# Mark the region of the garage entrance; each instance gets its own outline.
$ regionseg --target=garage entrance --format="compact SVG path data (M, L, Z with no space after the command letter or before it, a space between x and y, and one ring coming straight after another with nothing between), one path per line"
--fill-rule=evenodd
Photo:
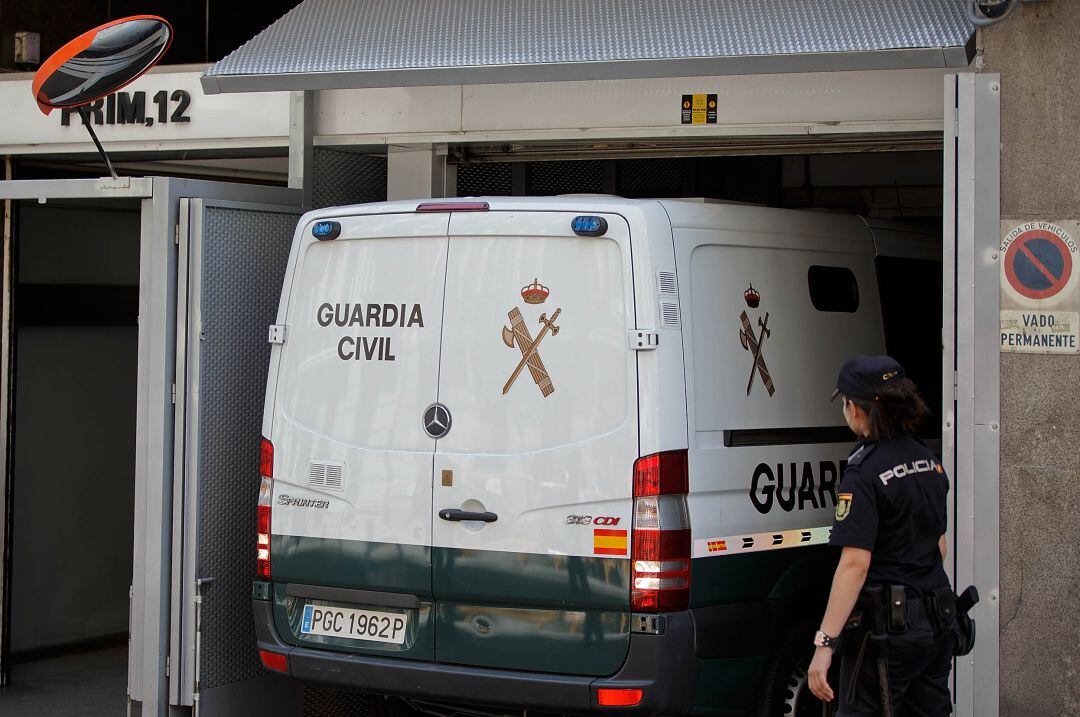
M94 203L76 200L49 202L21 201L14 206L14 411L9 534L11 538L9 640L13 688L6 698L16 710L24 689L39 710L41 693L47 695L54 712L116 713L125 706L129 591L131 582L134 505L135 430L139 251L139 205L134 199Z

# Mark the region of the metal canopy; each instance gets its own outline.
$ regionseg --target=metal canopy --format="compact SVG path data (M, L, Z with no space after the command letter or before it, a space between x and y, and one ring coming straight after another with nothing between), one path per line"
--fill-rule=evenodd
M959 0L579 0L305 0L256 37L208 69L201 82L206 93L529 82L939 67L968 67L974 53L974 31Z

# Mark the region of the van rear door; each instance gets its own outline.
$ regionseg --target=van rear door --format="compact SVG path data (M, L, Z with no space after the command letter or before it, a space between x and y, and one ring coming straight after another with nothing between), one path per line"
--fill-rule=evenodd
M604 215L609 229L602 237L576 236L571 230L573 212L457 212L451 217L438 400L452 416L449 432L437 440L434 465L433 586L436 602L436 659L445 662L584 675L611 675L623 664L629 645L632 471L638 448L636 354L628 348L627 331L635 326L629 226L619 215Z
M323 242L313 238L313 223L303 228L293 265L286 311L287 332L280 359L272 427L275 466L270 560L279 631L294 644L425 659L433 659L431 575L431 483L434 440L423 432L422 416L436 396L449 215L384 215L323 217L340 223L340 236ZM355 632L371 621L352 610L404 614L408 621L403 639L383 640L384 636L320 634L312 628L310 607L339 609L339 626L352 619Z

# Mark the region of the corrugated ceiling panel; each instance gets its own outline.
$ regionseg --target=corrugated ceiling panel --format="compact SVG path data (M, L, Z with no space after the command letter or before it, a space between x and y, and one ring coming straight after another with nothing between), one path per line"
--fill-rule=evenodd
M476 82L533 81L539 79L574 79L573 75L550 71L552 67L578 66L586 77L666 76L685 69L709 68L709 61L843 54L847 70L885 66L944 66L965 63L971 56L947 50L967 46L973 34L960 0L572 0L305 0L274 24L209 69L203 81L208 91L258 89L300 89L317 86L361 87ZM774 63L743 64L744 71L767 71ZM312 76L337 75L330 85L312 84ZM892 60L862 56L894 50ZM236 82L241 77L264 78L260 84ZM280 78L268 88L266 76ZM820 60L806 67L819 70ZM601 63L609 72L589 66ZM547 67L547 73L525 69ZM788 71L798 71L797 61Z

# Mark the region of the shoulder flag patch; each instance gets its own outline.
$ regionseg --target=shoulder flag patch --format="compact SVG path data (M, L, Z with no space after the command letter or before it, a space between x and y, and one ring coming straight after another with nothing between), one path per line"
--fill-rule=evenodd
M835 518L837 522L843 521L850 513L853 498L852 493L838 493L838 500L835 512Z

